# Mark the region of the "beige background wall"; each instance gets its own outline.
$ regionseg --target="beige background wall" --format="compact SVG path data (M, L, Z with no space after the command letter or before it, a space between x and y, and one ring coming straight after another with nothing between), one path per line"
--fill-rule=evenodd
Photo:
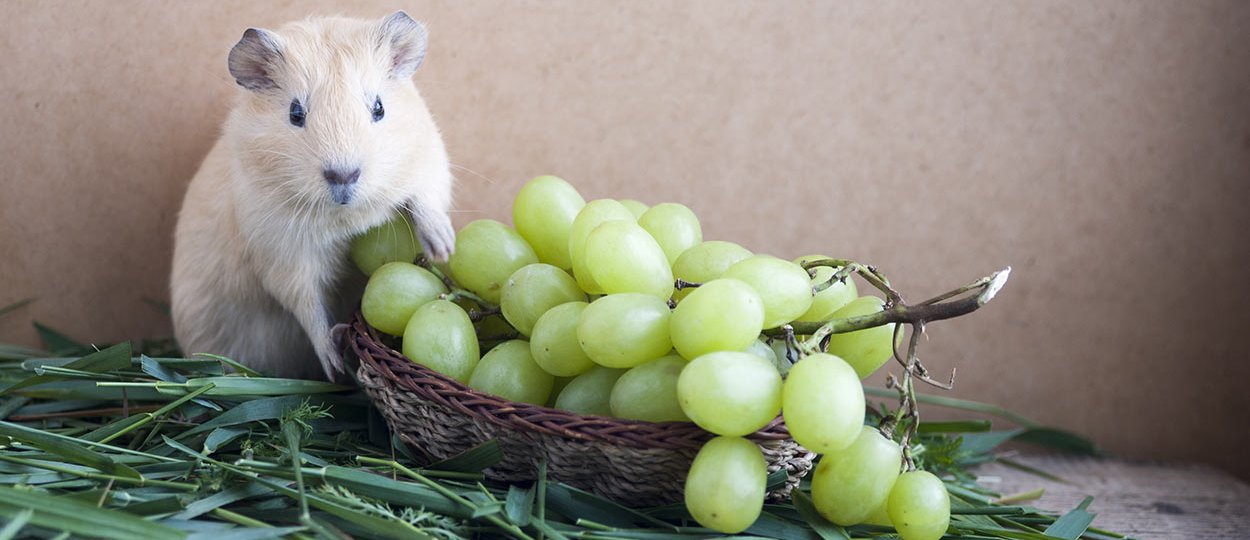
M225 54L244 29L330 11L378 18L402 6L432 29L429 57L417 77L439 121L459 172L457 225L485 215L507 220L510 195L531 175L556 172L577 184L587 196L685 202L702 216L706 235L786 256L819 251L876 263L916 300L1010 264L1016 271L1001 297L982 313L933 326L923 357L938 374L959 366L956 395L999 403L1038 419L1092 435L1112 451L1132 457L1203 460L1250 477L1250 466L1237 460L1247 444L1248 325L1250 240L1250 5L1237 1L848 3L842 2L40 2L5 0L0 12L0 305L33 295L38 302L0 319L0 341L35 343L29 320L45 321L83 338L106 340L169 334L168 322L142 299L166 299L173 222L186 183L213 139L234 86L225 68Z

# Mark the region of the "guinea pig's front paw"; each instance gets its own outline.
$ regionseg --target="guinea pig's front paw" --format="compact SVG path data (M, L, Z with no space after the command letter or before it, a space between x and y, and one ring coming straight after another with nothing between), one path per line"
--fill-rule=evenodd
M423 214L419 213L414 216L420 242L427 257L436 262L445 262L454 251L455 243L455 231L448 215L444 213Z

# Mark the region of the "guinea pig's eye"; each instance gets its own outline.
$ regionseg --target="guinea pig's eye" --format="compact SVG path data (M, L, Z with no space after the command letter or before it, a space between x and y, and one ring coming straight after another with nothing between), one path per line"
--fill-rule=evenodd
M375 102L372 109L372 116L374 123L380 120L384 117L385 113L382 103L379 98L375 98Z
M289 120L291 124L297 127L304 127L306 112L298 99L294 99L291 103L289 113Z

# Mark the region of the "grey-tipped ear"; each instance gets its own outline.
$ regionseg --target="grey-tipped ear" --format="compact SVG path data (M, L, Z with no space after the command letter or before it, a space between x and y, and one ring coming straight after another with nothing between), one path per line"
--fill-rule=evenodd
M248 28L239 42L231 49L228 59L229 71L239 85L252 91L261 91L278 88L274 76L282 55L280 40L275 33L262 29Z
M381 27L381 45L384 51L388 51L391 59L391 76L396 78L403 79L409 78L421 64L424 58L426 50L427 34L425 26L409 17L404 11L399 11L383 19Z

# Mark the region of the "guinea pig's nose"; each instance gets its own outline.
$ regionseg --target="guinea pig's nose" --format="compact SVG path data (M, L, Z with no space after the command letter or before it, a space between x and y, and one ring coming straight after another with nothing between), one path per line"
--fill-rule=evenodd
M341 169L331 168L324 169L323 174L325 179L332 185L346 185L353 184L357 182L361 172L360 168L358 167L349 172Z

